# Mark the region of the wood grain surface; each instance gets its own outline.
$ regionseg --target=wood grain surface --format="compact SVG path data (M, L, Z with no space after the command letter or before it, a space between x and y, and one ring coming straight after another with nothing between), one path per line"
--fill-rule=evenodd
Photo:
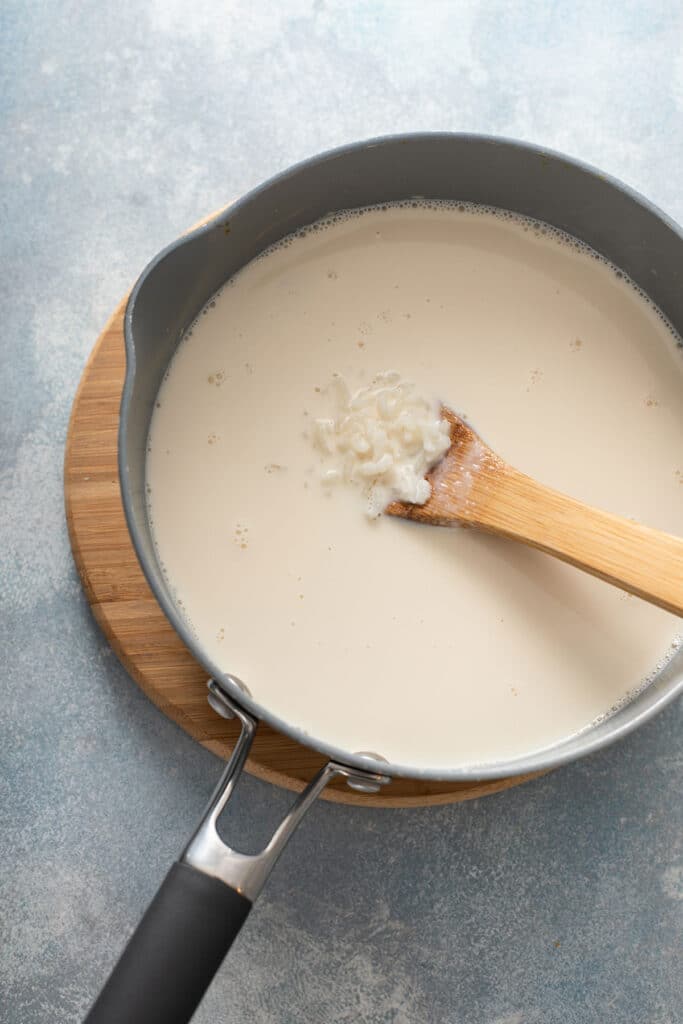
M165 617L146 583L128 534L121 501L117 464L117 436L120 401L125 369L125 353L123 335L124 298L98 340L83 373L72 410L65 453L65 511L74 557L91 610L120 661L149 698L168 716L205 747L226 759L236 739L237 725L214 714L206 700L207 677ZM475 798L503 790L534 777L527 775L507 779L465 783L395 779L376 796L352 792L341 779L325 790L324 799L353 804L393 807L435 805ZM293 791L300 791L325 760L323 756L261 723L246 768L257 777Z

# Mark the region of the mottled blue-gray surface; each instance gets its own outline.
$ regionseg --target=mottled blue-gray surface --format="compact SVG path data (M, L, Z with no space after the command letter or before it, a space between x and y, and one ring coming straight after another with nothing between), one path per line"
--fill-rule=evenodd
M161 716L128 679L93 624L72 566L62 511L61 463L69 408L84 360L107 316L152 254L198 218L299 158L358 137L415 129L473 130L515 136L568 151L622 178L683 221L683 18L678 1L474 0L458 3L212 0L120 0L115 4L3 0L0 4L0 433L0 642L2 705L0 759L0 1021L15 1024L79 1022L209 794L220 764ZM370 1024L674 1024L683 1018L680 952L683 904L680 707L674 707L613 749L509 793L463 806L411 811L376 811L319 805L295 838L196 1017L197 1022L366 1022ZM231 828L236 833L285 809L287 795L250 779L244 783Z

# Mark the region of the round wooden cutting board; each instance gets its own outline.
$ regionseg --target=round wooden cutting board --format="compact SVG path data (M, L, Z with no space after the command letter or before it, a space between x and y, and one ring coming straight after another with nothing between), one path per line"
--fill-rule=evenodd
M120 402L125 370L125 353L123 333L125 298L112 316L96 344L83 373L72 410L65 453L65 500L67 521L74 558L93 614L123 665L149 698L168 716L205 747L226 759L238 734L238 724L219 717L207 704L206 673L191 655L162 612L146 582L128 534L121 501L117 463L117 438ZM374 796L351 792L342 779L331 784L324 792L325 799L347 803L392 807L436 805L479 797L511 787L534 776L527 775L477 783L436 782L396 779ZM261 723L246 768L258 778L299 792L325 761L324 757Z

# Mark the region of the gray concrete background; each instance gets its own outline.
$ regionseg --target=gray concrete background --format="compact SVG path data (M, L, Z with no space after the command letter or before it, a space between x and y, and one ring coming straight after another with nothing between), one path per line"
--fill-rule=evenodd
M0 646L2 699L0 749L0 1021L15 1024L79 1022L209 794L220 765L159 714L128 679L93 624L73 569L63 517L61 471L67 417L82 365L107 316L152 254L198 218L303 156L359 137L416 129L474 130L514 136L567 151L619 176L683 221L683 20L678 0L604 2L583 0L441 3L209 0L120 0L115 4L2 0L0 7L0 432ZM618 746L513 792L460 807L412 811L374 811L319 805L295 838L196 1017L197 1023L362 1022L369 1024L673 1024L683 1019L680 954L683 902L680 707L674 707ZM247 779L233 815L233 834L272 820L288 803L285 793Z

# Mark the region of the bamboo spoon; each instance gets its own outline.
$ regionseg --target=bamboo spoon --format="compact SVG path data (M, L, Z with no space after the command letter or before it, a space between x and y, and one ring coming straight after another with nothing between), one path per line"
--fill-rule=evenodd
M389 514L436 526L471 525L528 544L678 615L683 617L683 540L665 533L591 507L544 486L506 463L485 444L472 428L446 407L441 414L450 424L451 445L443 458L426 477L432 485L432 494L423 506L394 501L384 510Z

